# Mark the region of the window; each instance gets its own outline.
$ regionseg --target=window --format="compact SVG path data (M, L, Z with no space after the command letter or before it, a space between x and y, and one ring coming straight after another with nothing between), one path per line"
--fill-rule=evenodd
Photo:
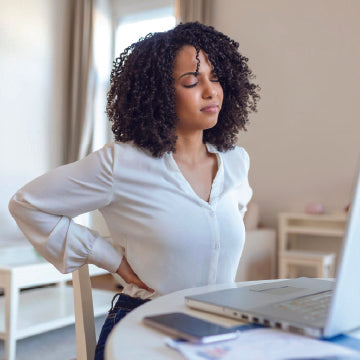
M149 33L166 31L174 27L176 23L175 11L174 6L168 6L159 8L127 15L120 17L116 31L115 44L115 53L117 57L126 47L139 40L140 38L145 36Z
M119 56L125 48L151 32L157 32L169 30L176 25L175 6L175 0L134 0L130 2L127 0L116 0L113 4L113 8L108 8L99 0L94 19L94 46L96 50L94 54L94 58L96 75L96 87L94 97L94 127L92 143L94 151L100 148L106 143L112 141L113 137L110 129L110 125L106 118L105 111L107 101L106 96L109 84L109 78L111 70L112 58ZM112 31L111 20L111 16L113 16L112 22L116 25ZM114 36L111 35L113 31Z

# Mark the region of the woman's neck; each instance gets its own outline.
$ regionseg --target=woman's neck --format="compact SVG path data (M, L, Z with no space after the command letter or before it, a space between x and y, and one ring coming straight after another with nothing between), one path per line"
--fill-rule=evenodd
M177 162L180 161L185 163L194 165L204 160L208 155L206 146L203 142L202 136L200 137L181 137L179 136L176 143L176 152L172 154L174 158Z

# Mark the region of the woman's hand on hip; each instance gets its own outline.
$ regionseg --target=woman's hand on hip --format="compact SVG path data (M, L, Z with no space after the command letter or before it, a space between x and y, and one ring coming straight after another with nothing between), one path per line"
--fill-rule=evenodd
M144 283L143 283L137 275L133 270L124 255L121 262L119 267L116 272L119 275L123 278L125 282L129 284L131 283L136 285L140 288L144 289L151 292L154 292L154 290L150 288Z

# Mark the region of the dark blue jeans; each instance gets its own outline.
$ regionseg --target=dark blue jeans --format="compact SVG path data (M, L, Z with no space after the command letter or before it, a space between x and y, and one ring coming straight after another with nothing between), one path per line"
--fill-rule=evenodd
M144 300L140 298L134 298L124 294L119 293L114 296L112 301L111 308L106 319L101 331L95 352L95 356L94 360L104 360L104 354L105 344L108 336L115 325L131 311L137 307L151 300ZM114 305L115 300L116 304Z

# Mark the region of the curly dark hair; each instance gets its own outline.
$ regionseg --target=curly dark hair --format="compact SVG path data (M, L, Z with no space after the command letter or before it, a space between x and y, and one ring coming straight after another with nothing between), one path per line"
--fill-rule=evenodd
M112 124L112 130L117 141L124 142L131 141L139 147L150 152L155 157L159 157L166 152L175 151L176 138L176 128L178 121L175 109L175 93L173 71L175 58L180 49L186 45L191 45L196 49L198 62L199 51L203 50L207 55L211 63L223 89L224 97L217 124L211 129L204 130L203 141L215 145L219 151L225 151L233 148L240 130L245 130L249 112L256 111L259 87L250 81L255 77L247 64L248 60L238 52L239 44L227 36L211 27L195 22L176 25L174 29L165 32L150 34L125 49L115 61L110 80L110 89L108 93L106 112Z

